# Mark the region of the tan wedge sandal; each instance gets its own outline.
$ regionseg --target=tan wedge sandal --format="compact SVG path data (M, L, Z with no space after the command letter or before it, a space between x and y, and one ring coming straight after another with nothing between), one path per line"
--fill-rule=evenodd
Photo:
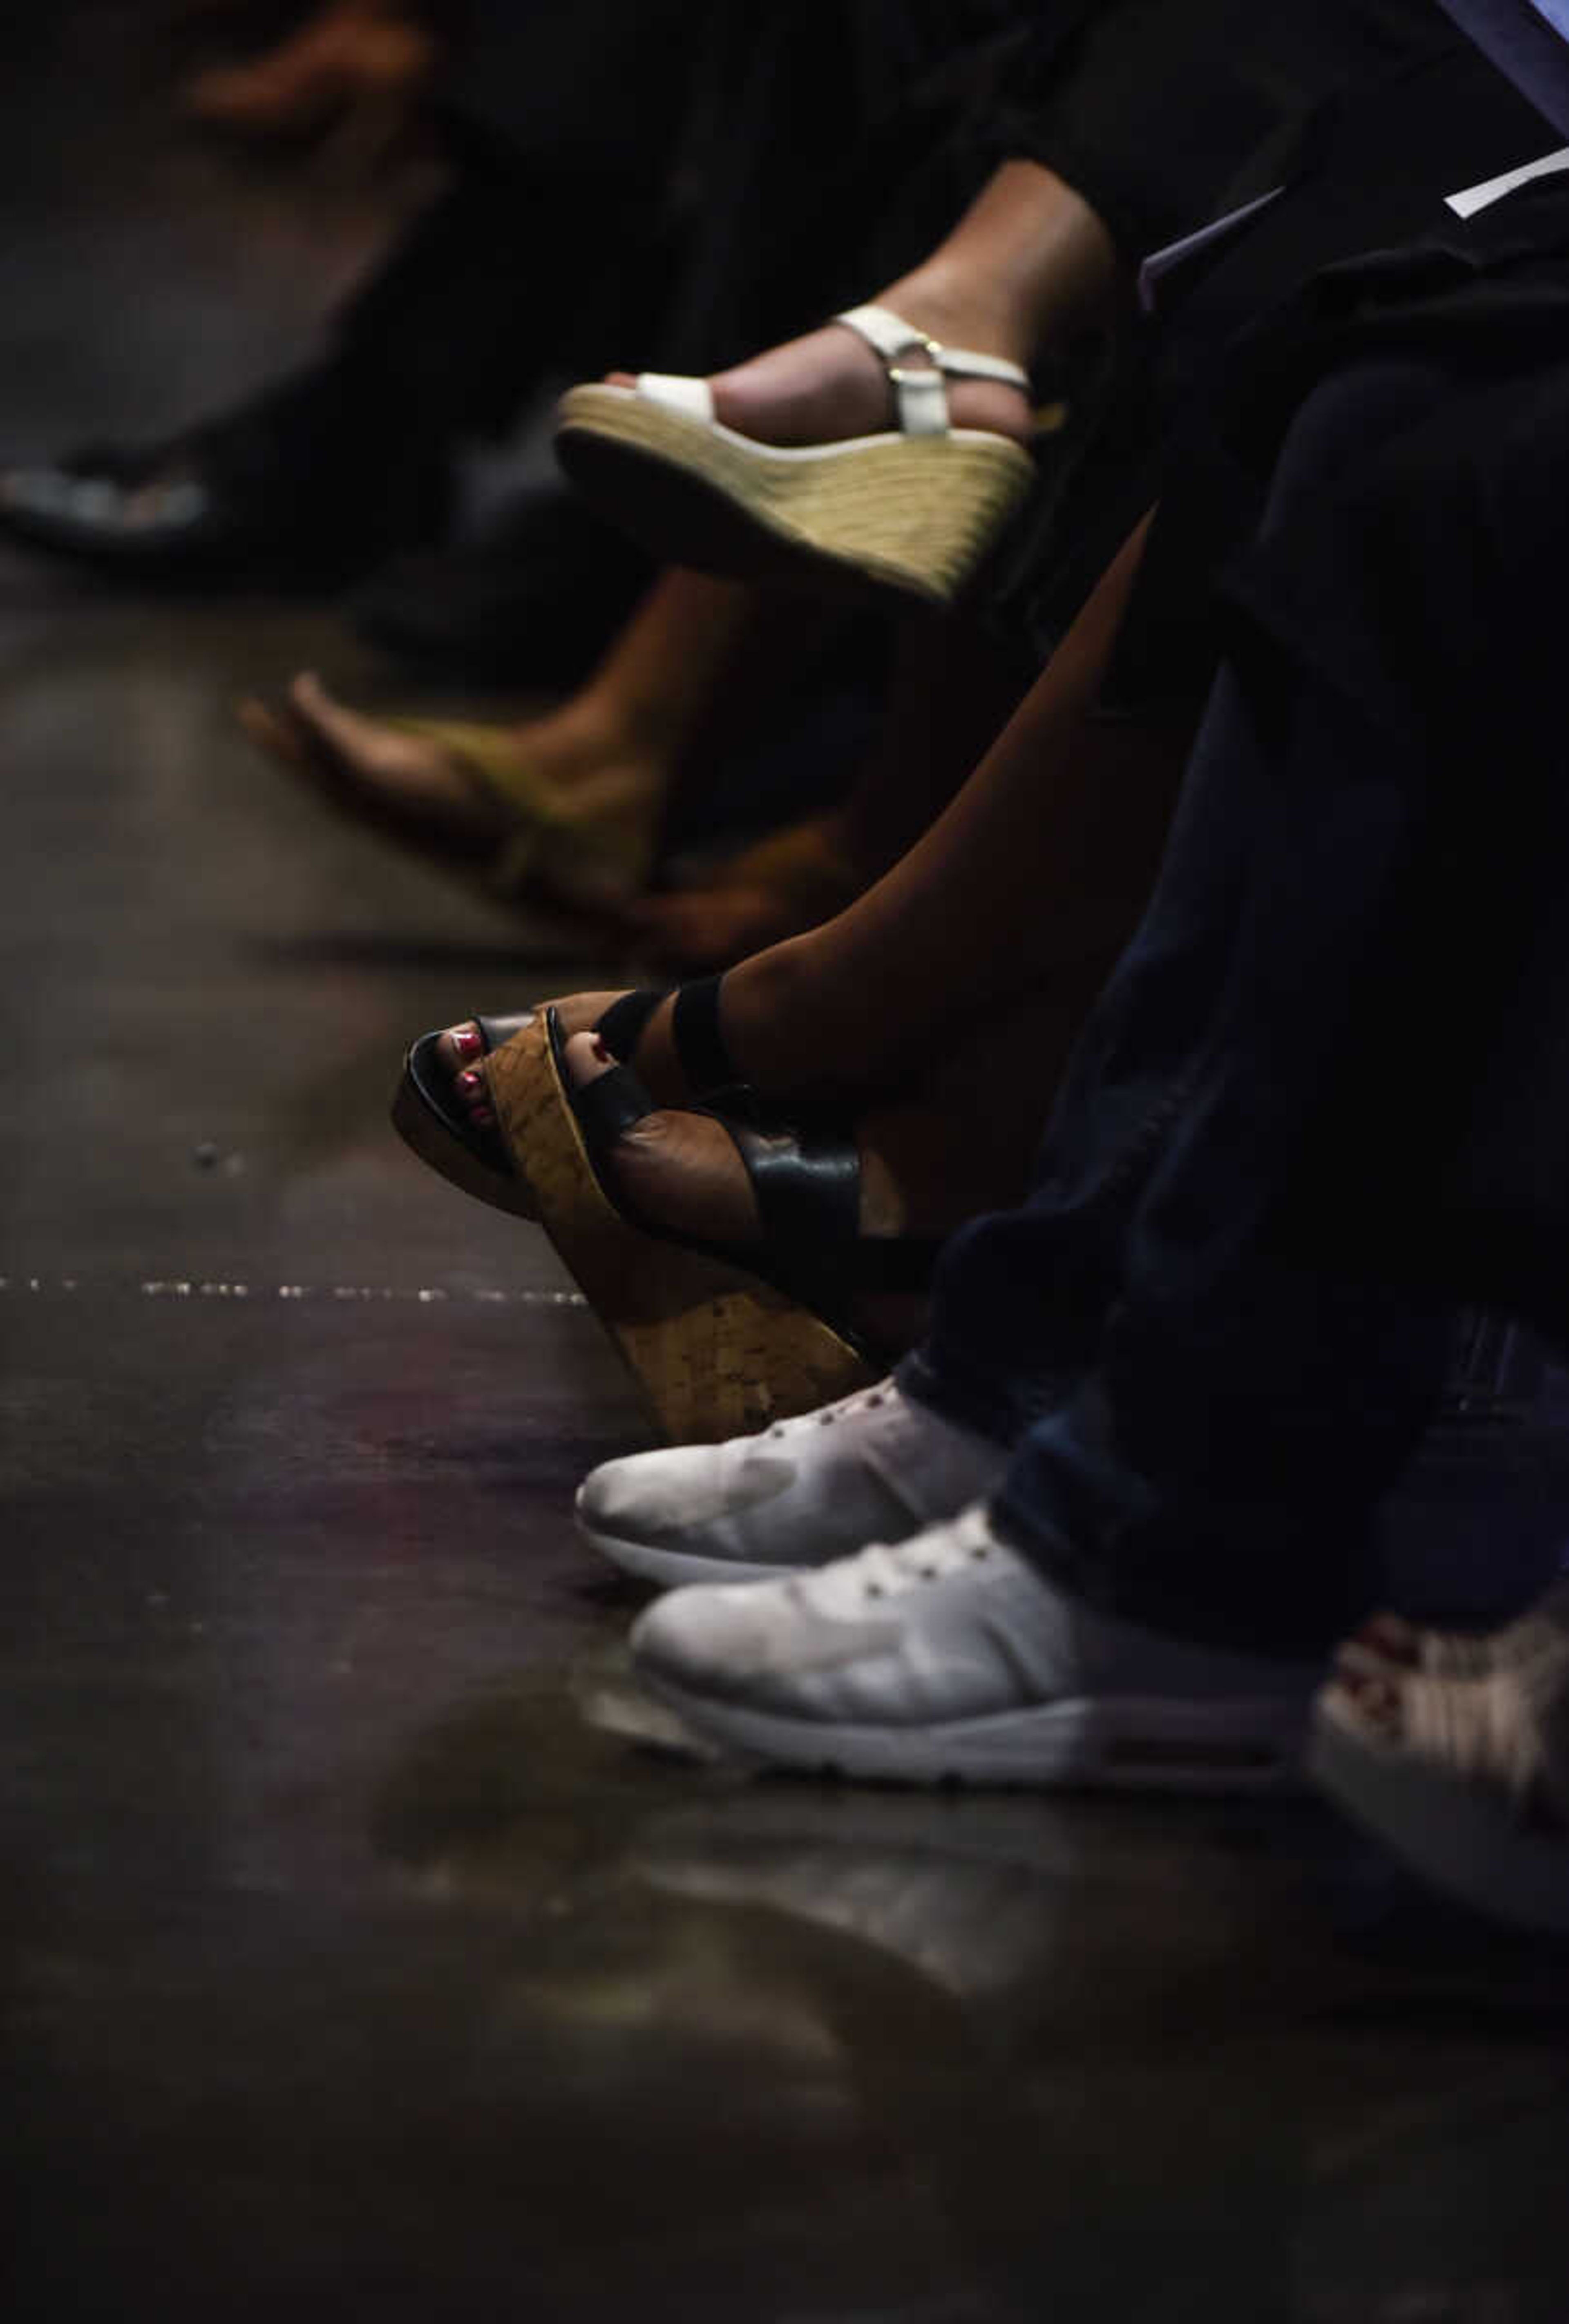
M678 1238L642 1222L607 1192L598 1166L625 1130L652 1110L652 1101L628 1067L616 1066L579 1088L570 1084L557 1013L550 1008L485 1061L492 1102L516 1173L526 1177L540 1222L644 1392L661 1427L676 1443L720 1442L831 1402L887 1371L887 1356L863 1345L848 1313L859 1292L920 1294L928 1288L940 1244L931 1238L863 1238L859 1232L858 1157L853 1138L829 1128L761 1130L713 1108L742 1156L757 1200L763 1235L757 1244L723 1245Z
M950 426L946 384L949 379L988 379L1029 391L1028 374L1011 361L939 345L883 308L865 305L837 316L883 359L893 390L899 430L815 446L780 447L755 441L719 423L706 380L644 373L632 389L599 383L573 388L560 404L556 447L566 472L601 510L666 561L741 577L811 580L898 593L937 607L950 605L1029 487L1035 472L1028 453L1005 435ZM900 359L924 354L927 366L912 369Z

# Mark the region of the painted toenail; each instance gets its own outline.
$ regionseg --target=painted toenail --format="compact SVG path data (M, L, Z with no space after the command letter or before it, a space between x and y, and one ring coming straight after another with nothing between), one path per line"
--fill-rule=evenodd
M472 1125L480 1128L488 1128L494 1126L495 1120L494 1111L487 1105L475 1107L471 1111L469 1117Z
M472 1060L483 1052L483 1039L477 1027L470 1025L455 1028L451 1036L454 1047L464 1060Z
M485 1093L485 1084L483 1076L470 1068L456 1076L454 1086L466 1098L480 1097Z

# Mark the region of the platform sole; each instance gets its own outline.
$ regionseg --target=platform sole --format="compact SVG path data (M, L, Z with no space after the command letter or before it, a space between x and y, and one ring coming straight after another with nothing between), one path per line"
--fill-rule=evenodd
M1322 1710L1315 1721L1306 1757L1309 1775L1340 1808L1423 1878L1484 1914L1530 1930L1569 1936L1569 1832L1558 1837L1519 1822L1506 1797L1490 1787L1446 1777L1408 1753L1363 1739Z
M524 1156L540 1223L638 1382L663 1431L676 1443L718 1442L835 1400L879 1377L879 1370L826 1323L763 1280L721 1259L649 1234L622 1217L598 1185L542 1019L490 1059L490 1088L515 1159Z
M1298 1788L1306 1696L1195 1702L1139 1697L1071 1698L1023 1711L928 1727L863 1727L793 1719L700 1695L641 1663L636 1673L651 1695L703 1739L779 1767L894 1784L964 1784L1012 1788L1105 1788L1225 1794Z
M825 447L774 447L660 406L627 389L589 384L572 390L560 403L557 447L564 470L596 505L662 560L742 578L777 579L862 595L891 592L938 609L951 605L1031 484L1035 473L1028 454L1004 437L970 429L936 437L877 436Z

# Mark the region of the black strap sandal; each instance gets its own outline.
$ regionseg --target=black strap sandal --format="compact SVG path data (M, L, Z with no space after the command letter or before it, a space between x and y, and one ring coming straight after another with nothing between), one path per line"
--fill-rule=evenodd
M475 1125L454 1092L452 1073L438 1051L446 1028L422 1035L409 1049L390 1112L393 1126L417 1157L457 1189L492 1206L531 1221L538 1215L528 1183L513 1170L504 1141L496 1128ZM477 1015L471 1019L481 1035L484 1056L494 1053L535 1020L534 1010L513 1014Z
M719 1121L748 1171L761 1232L758 1241L726 1245L684 1239L641 1217L619 1194L609 1197L623 1217L641 1232L752 1273L835 1326L852 1344L860 1344L852 1313L858 1294L925 1295L943 1241L932 1237L865 1237L860 1230L860 1155L853 1131L843 1122L819 1117L808 1126L777 1120L765 1128L731 1114L721 1092L718 1102L688 1109ZM604 1189L615 1147L630 1128L661 1108L630 1066L618 1064L589 1083L575 1085L568 1073L561 1030L554 1010L544 1012L554 1067L578 1123L588 1157Z
M930 1277L936 1243L863 1241L858 1231L858 1157L844 1130L761 1130L714 1108L752 1175L766 1234L743 1247L705 1246L635 1220L608 1194L602 1169L617 1140L657 1107L631 1066L616 1066L574 1091L557 1012L546 1008L491 1064L491 1093L513 1166L529 1172L543 1228L650 1402L665 1434L678 1443L706 1443L748 1433L868 1386L888 1366L866 1348L848 1313L855 1289L920 1290Z
M672 1043L694 1105L723 1103L727 1112L751 1116L760 1111L779 1118L785 1109L759 1097L743 1079L732 1060L718 1018L722 975L714 974L675 986L671 1026ZM649 1020L673 988L643 986L621 996L603 1015L595 1030L621 1065L630 1065Z
M442 1028L424 1035L409 1049L391 1112L394 1128L420 1159L459 1190L513 1215L531 1220L539 1215L527 1180L513 1167L499 1130L475 1125L454 1093L451 1074L439 1054ZM791 1109L761 1098L739 1080L724 1040L718 1017L720 977L711 976L676 988L672 1036L684 1074L698 1102L722 1105L727 1118L777 1127L795 1118ZM629 1063L652 1015L671 991L667 985L630 990L609 1005L594 1029L622 1065ZM533 1010L515 1014L475 1016L487 1056L533 1021Z
M565 1065L566 1040L554 1010L547 1009L492 1058L488 1083L513 1167L526 1174L549 1240L641 1388L667 1435L678 1442L719 1441L831 1402L875 1379L887 1364L871 1354L849 1320L855 1288L922 1288L936 1254L933 1243L863 1241L857 1233L856 1158L842 1131L835 1149L825 1132L807 1137L781 1127L761 1131L715 1109L753 1175L766 1232L757 1243L736 1248L690 1241L635 1220L611 1196L600 1171L616 1140L656 1108L646 1088L630 1067L614 1067L575 1091Z

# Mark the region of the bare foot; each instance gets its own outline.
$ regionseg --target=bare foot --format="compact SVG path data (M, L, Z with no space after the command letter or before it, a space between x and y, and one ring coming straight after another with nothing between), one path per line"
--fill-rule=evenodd
M453 742L359 712L337 701L316 676L305 673L291 683L283 716L254 700L241 706L240 717L247 731L268 750L299 765L310 752L324 756L351 791L388 816L483 851L531 820L558 823L588 843L597 835L630 859L649 848L669 776L663 759L644 739L622 729L592 698L582 697L541 718L514 725L456 730Z
M243 727L264 750L293 765L304 766L316 752L324 755L355 788L396 818L429 825L433 833L481 847L503 836L516 819L500 798L475 782L452 754L428 738L411 733L338 703L314 675L305 674L292 681L282 714L254 698L241 702L238 715Z
M185 94L186 111L216 125L259 134L285 136L309 129L359 100L413 97L435 63L438 47L430 33L375 0L343 0L326 8L281 45L248 63L198 74Z

